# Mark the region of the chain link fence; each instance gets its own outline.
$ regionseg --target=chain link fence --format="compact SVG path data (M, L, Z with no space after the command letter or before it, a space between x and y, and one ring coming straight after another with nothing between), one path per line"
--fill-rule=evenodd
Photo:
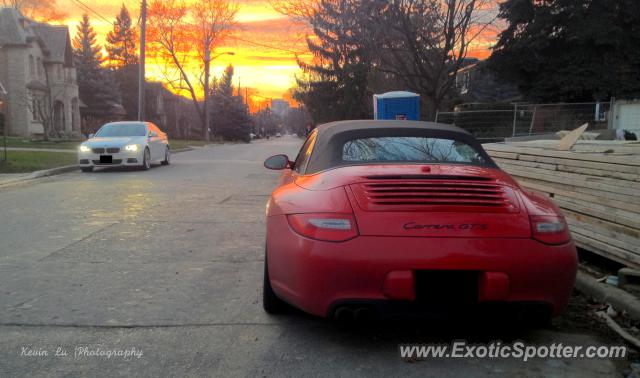
M436 122L455 125L468 131L480 139L501 139L518 136L525 136L552 133L562 130L572 130L585 123L589 123L589 130L607 129L610 116L611 106L610 102L602 103L595 102L589 103L535 104L515 104L504 106L500 109L486 109L486 104L471 104L458 106L453 112L439 112L436 116ZM478 109L483 106L485 109Z

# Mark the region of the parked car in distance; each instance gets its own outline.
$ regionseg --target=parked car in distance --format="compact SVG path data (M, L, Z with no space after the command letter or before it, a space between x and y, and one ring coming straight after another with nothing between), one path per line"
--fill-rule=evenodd
M318 316L352 319L426 313L431 316L446 309L464 315L470 309L491 309L511 319L522 319L524 324L543 322L561 313L568 303L577 273L577 253L564 217L558 207L548 198L523 189L515 180L497 166L474 137L462 129L447 125L412 121L337 121L320 126L311 133L293 162L285 155L273 155L264 162L266 168L284 171L268 202L263 292L263 306L268 313L278 313L288 304Z
M88 140L80 145L78 153L78 164L83 172L91 172L96 167L133 166L137 166L144 170L150 169L152 163L159 162L163 165L170 165L170 146L167 135L151 122L124 121L104 124L94 135L90 135Z

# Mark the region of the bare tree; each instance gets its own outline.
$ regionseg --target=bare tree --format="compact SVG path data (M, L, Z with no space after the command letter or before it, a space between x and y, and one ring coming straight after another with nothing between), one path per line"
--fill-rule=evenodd
M455 74L465 63L470 48L480 35L492 27L496 19L495 0L354 0L354 7L358 10L349 16L358 18L358 24L364 26L365 33L350 36L362 46L354 46L369 51L375 51L371 78L379 78L385 83L377 83L370 80L369 86L386 87L389 82L399 83L410 90L420 93L427 106L428 118L434 118L436 112L455 86ZM269 0L270 5L277 11L290 17L293 21L310 25L319 12L323 12L323 4L334 4L336 0ZM330 38L338 38L331 33Z
M65 98L67 91L66 85L61 89L54 92L51 89L49 85L43 94L37 94L30 91L26 92L22 97L18 99L18 103L26 108L31 113L34 120L41 123L43 127L43 138L46 142L52 137L57 138L62 136L59 130L56 129L55 124L55 118L56 114L55 109L55 103L58 98Z
M368 22L371 33L370 42L380 44L381 49L379 70L389 73L401 80L405 86L423 95L426 99L430 118L434 118L436 112L455 84L455 75L465 62L470 46L495 20L495 16L486 10L495 0L391 0L386 2L368 1L371 17Z
M149 7L149 31L150 51L156 55L157 60L164 63L163 73L169 85L176 91L186 91L191 97L202 124L202 135L205 140L209 140L209 111L208 107L211 84L210 68L212 60L216 58L215 50L228 35L235 23L235 18L238 8L237 4L224 0L202 0L188 7L183 0L153 0ZM195 76L191 74L195 68L198 72ZM202 93L203 101L199 101Z
M308 24L310 20L318 9L318 5L319 1L315 0L268 0L271 7L277 12L287 16L294 22Z

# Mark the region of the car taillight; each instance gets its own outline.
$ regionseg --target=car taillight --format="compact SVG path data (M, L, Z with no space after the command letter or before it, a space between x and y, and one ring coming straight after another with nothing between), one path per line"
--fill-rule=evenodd
M358 235L357 225L352 214L332 213L313 213L311 214L293 214L287 216L288 222L295 232L303 236L319 240L339 242L351 239Z
M563 244L569 242L571 238L568 226L564 218L556 216L532 216L531 219L533 238L546 244L553 244L551 245Z

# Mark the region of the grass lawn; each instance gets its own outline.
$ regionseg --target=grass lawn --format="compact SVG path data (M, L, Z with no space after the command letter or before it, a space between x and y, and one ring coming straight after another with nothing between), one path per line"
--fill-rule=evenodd
M4 162L4 153L0 148L0 173L23 173L63 166L71 165L77 163L77 157L75 153L36 151L8 151L8 161Z
M207 142L200 140L189 140L173 139L169 139L170 146L172 150L175 150L191 146L206 146ZM213 143L214 142L209 142L209 143Z
M81 142L75 141L63 141L59 142L51 141L46 142L42 141L31 141L26 138L16 137L7 137L7 147L15 147L36 148L40 148L47 149L51 148L56 149L77 149L80 143ZM4 147L4 141L0 137L0 148Z
M74 141L76 142L64 141L59 142L51 141L47 142L41 141L31 141L27 139L18 137L7 137L7 147L15 147L36 148L47 149L51 148L56 149L67 149L74 150L78 148L80 142ZM221 143L221 141L212 141L208 143L201 140L193 140L171 139L170 137L170 144L172 149L179 149L191 146L204 146L207 144ZM0 137L0 150L3 146L4 141Z

